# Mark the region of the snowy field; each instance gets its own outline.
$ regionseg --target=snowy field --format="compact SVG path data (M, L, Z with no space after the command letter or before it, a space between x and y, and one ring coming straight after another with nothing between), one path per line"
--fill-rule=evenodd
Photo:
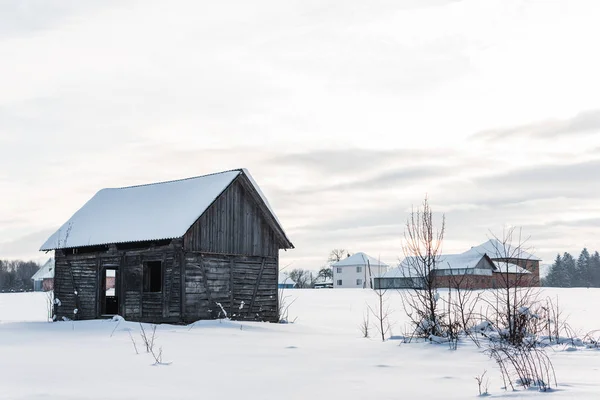
M461 399L477 397L477 386L474 377L487 369L490 380L489 390L492 398L600 399L600 351L591 349L568 352L564 346L550 351L560 387L551 393L540 393L534 390L511 392L502 391L502 379L493 361L469 342L463 342L455 352L446 346L423 343L404 344L396 340L382 341L362 338L359 328L367 302L375 304L376 296L370 290L322 290L287 290L295 301L290 309L290 319L297 318L294 324L249 323L206 321L197 323L192 327L163 325L158 328L156 341L169 365L153 366L153 357L145 353L139 333L139 324L113 321L46 322L46 297L44 293L0 294L0 399L344 399ZM547 289L543 294L558 298L570 324L582 333L600 328L600 289ZM398 293L392 293L390 301L393 309L394 335L402 334L406 325ZM135 338L140 355L136 355L129 333Z

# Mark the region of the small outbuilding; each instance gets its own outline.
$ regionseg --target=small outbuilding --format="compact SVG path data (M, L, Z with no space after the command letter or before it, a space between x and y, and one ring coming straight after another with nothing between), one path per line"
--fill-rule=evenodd
M247 170L239 169L192 178L137 186L101 190L79 210L43 244L40 250L55 251L54 293L55 297L55 319L94 319L118 314L129 320L158 323L167 322L175 323L222 317L226 313L230 318L246 320L278 321L278 274L279 250L294 248L265 196Z
M33 291L49 291L53 290L54 270L55 264L53 258L50 258L31 278L33 282Z
M296 287L296 283L290 276L285 273L280 272L279 274L278 283L278 288L281 289L291 289Z

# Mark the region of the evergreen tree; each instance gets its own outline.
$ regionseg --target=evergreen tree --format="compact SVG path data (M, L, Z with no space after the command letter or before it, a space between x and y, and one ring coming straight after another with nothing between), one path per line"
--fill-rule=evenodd
M590 258L589 265L591 284L592 287L600 287L600 255L597 250Z
M562 286L560 278L561 275L564 275L564 269L562 264L562 260L560 254L557 254L557 256L549 271L547 275L543 280L542 285L552 287L558 287Z
M562 258L562 264L564 269L564 273L560 276L562 284L561 287L573 287L577 284L578 274L576 262L572 255L566 251Z
M576 286L583 287L590 287L592 282L591 276L590 265L590 255L587 249L585 247L581 252L577 262L577 273Z

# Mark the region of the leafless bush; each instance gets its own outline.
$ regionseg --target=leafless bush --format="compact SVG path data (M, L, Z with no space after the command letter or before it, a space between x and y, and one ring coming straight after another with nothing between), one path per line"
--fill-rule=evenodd
M479 396L488 396L489 394L488 390L489 386L489 380L486 376L487 372L487 370L483 370L485 371L480 375L473 378L477 381L478 387Z
M439 296L435 282L435 270L440 261L442 244L445 230L445 219L443 215L439 230L435 228L433 214L426 196L421 209L412 210L407 220L404 233L403 248L405 258L400 267L405 279L412 281L413 287L399 292L402 296L404 310L414 326L416 335L421 337L438 336L443 336L441 323L443 318L442 312L438 309L438 302Z
M47 314L47 318L50 323L54 320L54 292L55 291L51 290L46 292L45 291L46 300Z
M135 351L137 355L139 355L139 351L138 350L137 345L133 336L130 330L128 330L129 335Z
M278 303L278 323L290 323L289 316L289 310L291 306L298 298L291 299L291 296L286 294L284 288L280 288L278 295L279 296ZM296 321L296 317L291 321L292 323Z
M146 352L151 354L155 361L154 365L169 365L170 363L163 362L162 353L163 355L162 347L156 349L155 346L156 333L157 325L153 324L151 326L151 334L147 333L142 323L140 323L140 334L143 342L146 348ZM137 353L137 348L134 341L134 345L136 348Z
M387 289L375 289L373 290L377 296L377 304L375 308L368 305L368 309L374 317L376 322L375 326L381 336L382 341L385 341L387 335L391 328L389 317L391 313L387 299Z
M594 330L589 332L584 336L583 341L586 345L586 347L591 348L600 348L600 330Z
M544 392L549 391L552 384L557 385L555 373L553 365L547 354L543 348L537 347L535 343L529 345L515 346L507 341L500 342L490 342L489 348L485 351L494 359L500 368L506 389L510 386L514 391L515 387L515 383L526 388L535 387Z
M369 317L370 313L368 309L363 315L363 320L359 326L360 330L361 333L363 338L369 338L370 336L370 326Z
M140 334L147 353L149 353L153 350L154 346L154 342L156 333L157 325L153 324L151 326L151 333L150 337L147 333L142 323L140 323Z

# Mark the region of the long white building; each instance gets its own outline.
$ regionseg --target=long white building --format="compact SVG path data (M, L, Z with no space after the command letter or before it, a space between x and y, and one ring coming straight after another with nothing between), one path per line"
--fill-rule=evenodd
M345 259L338 261L332 265L333 271L333 288L372 288L373 278L382 276L388 269L388 265L364 253L360 252Z

